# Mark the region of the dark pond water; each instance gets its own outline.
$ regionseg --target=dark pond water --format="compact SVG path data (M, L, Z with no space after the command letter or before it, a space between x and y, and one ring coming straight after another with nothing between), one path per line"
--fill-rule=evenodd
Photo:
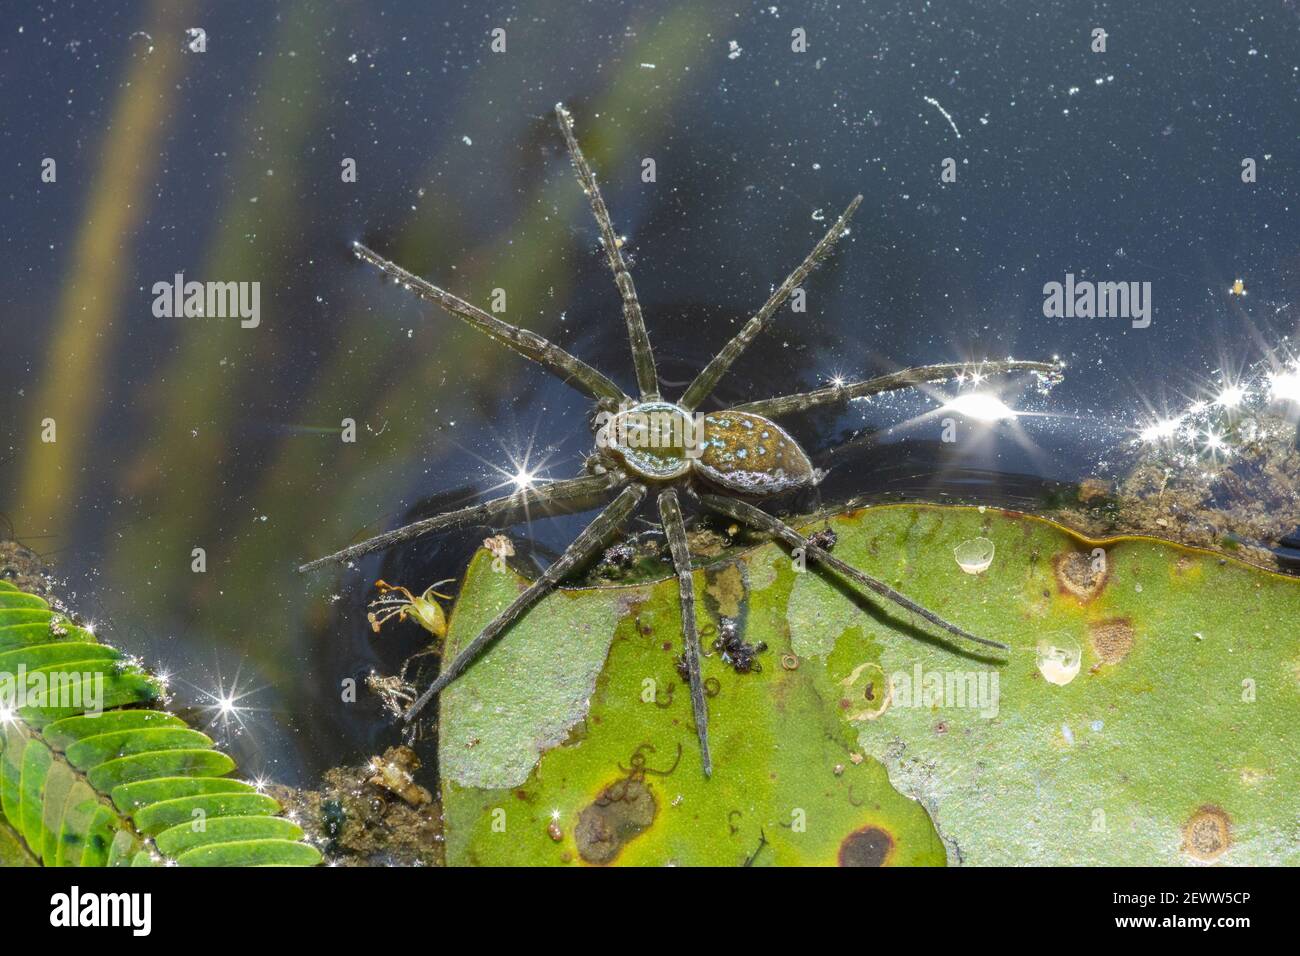
M246 768L296 783L397 740L372 698L341 705L339 682L375 667L389 673L424 640L413 625L373 638L363 619L376 577L419 586L458 573L485 528L393 549L341 574L295 575L296 564L386 527L469 501L526 467L547 479L576 474L590 445L587 402L564 385L395 287L348 253L358 239L484 307L504 288L507 319L544 333L630 388L635 384L616 294L550 110L561 99L571 108L631 261L667 393L683 387L801 258L856 193L866 196L850 235L806 285L807 312L785 311L716 390L715 407L925 363L1061 356L1068 375L1046 396L1018 381L998 394L1022 416L991 424L956 416L958 441L944 444L939 407L955 386L794 418L789 427L830 471L821 503L883 494L1034 505L1044 485L1120 475L1120 456L1141 433L1243 383L1246 403L1288 416L1300 308L1300 19L1295 2L1099 3L450 3L51 3L10 5L0 37L5 224L0 289L0 507L17 537L55 562L66 593L116 641L170 672L180 705L245 693L231 743ZM260 283L259 319L156 317L154 285L184 278ZM1044 285L1075 281L1149 283L1149 319L1044 316ZM574 516L511 530L543 556L561 551L583 522ZM1204 437L1185 432L1184 466L1215 467ZM205 52L186 49L193 26L206 31ZM342 420L356 421L357 441L341 442ZM193 572L193 548L205 549L207 572Z

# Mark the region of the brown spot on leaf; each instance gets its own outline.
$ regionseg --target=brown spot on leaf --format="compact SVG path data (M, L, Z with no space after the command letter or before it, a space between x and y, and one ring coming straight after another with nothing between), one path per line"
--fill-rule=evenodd
M1089 625L1089 636L1094 652L1106 664L1116 664L1123 660L1130 652L1134 643L1134 632L1131 622L1126 618L1115 618L1095 622Z
M1099 568L1090 553L1071 551L1059 553L1053 557L1052 564L1059 589L1063 593L1071 594L1083 604L1089 603L1104 589L1109 576L1109 562L1104 560Z
M877 826L868 826L849 834L841 843L838 856L838 864L843 867L879 867L885 865L895 846L894 840L890 833Z
M604 865L613 861L626 844L645 831L654 821L657 811L657 802L650 788L643 782L629 778L607 786L594 801L580 812L574 835L579 854L584 861L591 864Z
M1213 861L1223 854L1231 844L1231 820L1225 811L1215 805L1206 805L1198 809L1185 826L1183 832L1184 837L1183 850L1200 861Z
M743 571L739 562L730 562L719 567L706 569L706 597L712 599L714 609L719 617L730 618L738 618L742 616L744 605L747 601L748 591Z

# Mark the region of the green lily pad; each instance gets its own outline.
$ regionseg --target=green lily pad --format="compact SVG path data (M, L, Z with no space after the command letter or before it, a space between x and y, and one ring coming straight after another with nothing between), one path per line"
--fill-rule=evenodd
M1251 864L1300 863L1297 725L1300 713L1300 583L1211 555L1149 540L1088 541L1046 521L1000 511L909 505L869 508L826 519L839 538L834 553L966 628L1012 645L1010 654L983 658L951 645L904 612L880 604L817 570L799 571L786 552L768 543L695 572L700 629L707 636L734 625L747 642L766 642L761 673L737 673L715 654L705 659L715 775L703 777L686 688L675 668L681 628L675 582L569 590L542 601L442 698L440 751L449 864L468 864L1172 864L1205 861ZM451 620L448 648L463 647L525 584L481 551L471 564Z

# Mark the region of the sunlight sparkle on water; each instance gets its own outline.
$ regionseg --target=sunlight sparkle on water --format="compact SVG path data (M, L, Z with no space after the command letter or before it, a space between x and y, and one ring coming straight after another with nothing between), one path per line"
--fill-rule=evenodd
M1017 413L996 396L989 393L969 392L960 395L944 404L942 410L956 412L966 417L989 423L1001 420L1015 418Z
M1221 391L1215 400L1215 404L1225 408L1235 408L1241 405L1246 396L1246 390L1240 385L1234 384L1226 387Z
M1140 433L1141 440L1149 443L1153 443L1174 438L1184 419L1180 416L1175 418L1161 419L1146 426Z
M1270 396L1275 401L1287 401L1300 403L1300 366L1293 369L1270 375Z
M218 673L216 686L214 690L195 688L206 701L198 704L199 708L211 715L207 726L210 728L219 726L222 731L242 732L247 729L247 722L254 709L240 702L252 695L256 690L241 690L239 686L239 677L238 672L228 688Z

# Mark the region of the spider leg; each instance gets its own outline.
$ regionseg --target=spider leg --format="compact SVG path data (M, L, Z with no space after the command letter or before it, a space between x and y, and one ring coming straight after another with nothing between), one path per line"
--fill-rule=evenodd
M742 404L731 409L770 418L806 411L817 406L836 403L926 383L944 381L972 369L972 363L948 363L905 369L859 382L830 386L817 390ZM981 375L1005 374L1018 371L1032 371L1048 373L1059 373L1061 364L1033 361L1007 360L981 363L976 367Z
M554 505L574 505L574 510L583 510L577 505L588 504L590 497L611 490L625 479L617 472L601 475L584 476L545 484L535 488L526 488L508 495L424 519L381 534L300 566L299 572L311 571L330 563L347 561L407 540L450 528L473 524L489 524L522 514L532 507L543 508Z
M879 580L847 564L808 540L779 519L748 503L735 499L706 494L698 495L700 502L712 510L774 535L792 548L802 548L806 556L826 566L946 631L969 642L1004 651L1011 649L1005 644L977 636L945 620Z
M803 261L771 295L765 304L723 348L696 377L677 404L687 411L693 411L711 392L717 383L748 346L764 329L787 298L805 279L845 232L847 224L864 197L859 193Z
M421 298L434 303L490 337L549 370L573 387L598 400L605 400L618 404L629 400L627 395L610 379L594 368L538 334L506 322L417 276L359 243L353 242L353 251L361 259L373 265Z
M597 552L612 533L624 523L644 497L647 489L641 484L630 484L603 510L554 563L481 631L478 636L463 648L451 662L445 665L437 678L405 712L404 721L411 722L431 699L450 684L471 664L529 607L551 590L573 570Z
M658 505L663 527L669 543L679 587L684 655L687 668L695 724L701 748L703 768L706 777L711 776L712 771L707 728L708 717L699 660L699 642L696 625L694 588L691 571L691 560L678 495L674 489L668 488L659 494Z
M621 252L620 244L593 172L581 150L576 138L571 115L561 102L555 106L557 119L582 188L588 198L601 234L604 251L622 299L622 307L629 334L634 364L642 401L657 401L660 397L653 353L632 278Z

